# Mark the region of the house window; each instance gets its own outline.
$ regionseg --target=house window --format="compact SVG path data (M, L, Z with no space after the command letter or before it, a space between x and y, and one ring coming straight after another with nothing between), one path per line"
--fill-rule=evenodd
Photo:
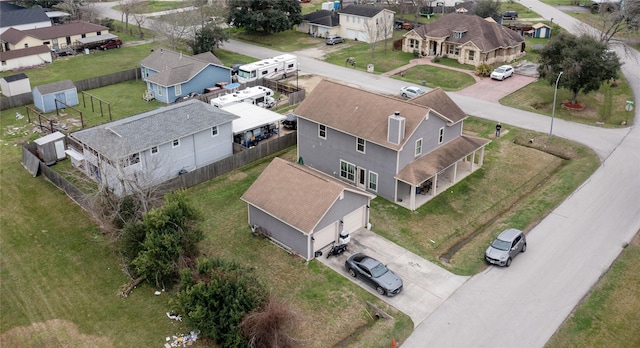
M326 139L326 126L324 125L319 125L318 132L319 137L323 139Z
M86 34L81 34L81 38L86 38Z
M377 191L377 184L378 174L374 172L370 171L369 172L369 182L368 186L370 190L378 192Z
M463 37L464 32L454 32L454 38L459 39Z
M475 51L469 51L468 56L468 60L473 61L475 58Z
M174 141L173 139L172 146L173 148L181 146L180 145L180 141L179 139L175 139Z
M216 137L214 136L218 135L218 128L217 126L213 126L211 130L212 137Z
M414 39L411 39L410 38L409 43L410 48L417 48L419 47L418 40Z
M341 177L349 181L354 182L355 178L355 165L341 160L340 163L340 168L341 166L340 173L340 177Z
M158 153L159 151L159 150L158 146L153 146L155 147L152 147L150 151L152 156L153 155L154 155Z
M443 142L444 136L444 127L442 127L441 129L440 127L439 133L439 137L438 144L441 144Z
M129 162L131 165L136 164L140 162L140 157L139 153L135 153L129 157Z
M415 144L415 155L416 157L420 155L422 152L422 145L423 139L421 138L417 140Z
M459 47L458 47L455 45L448 45L448 54L458 56L460 53Z
M24 48L28 48L29 47L27 42L26 44L25 42L24 47Z
M361 138L357 138L357 151L361 153L365 153L365 140Z
M162 87L159 85L157 85L157 94L158 96L162 96Z
M181 84L179 84L175 86L175 94L176 96L180 96L182 93L181 88Z

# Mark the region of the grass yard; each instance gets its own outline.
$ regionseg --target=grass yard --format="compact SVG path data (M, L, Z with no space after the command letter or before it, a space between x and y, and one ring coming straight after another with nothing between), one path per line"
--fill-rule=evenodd
M191 6L190 2L186 1L141 1L133 7L131 13L134 14L145 14L163 11L176 9ZM118 5L114 7L114 9L120 11L122 6Z
M640 307L640 273L636 267L640 262L640 234L636 234L633 240L622 252L611 268L594 287L591 292L566 320L546 345L547 348L573 347L602 347L617 348L636 347L640 346L640 317L637 312Z
M568 89L559 88L557 92L557 102L555 116L569 121L578 122L594 125L598 124L613 127L633 122L633 113L625 110L626 100L632 100L633 93L625 78L621 75L614 87L604 83L598 91L587 94L578 93L578 102L585 105L585 109L581 111L572 111L560 107L560 102L571 99L571 93ZM501 104L520 109L550 116L552 112L553 102L554 86L545 80L539 80L520 89L500 100Z

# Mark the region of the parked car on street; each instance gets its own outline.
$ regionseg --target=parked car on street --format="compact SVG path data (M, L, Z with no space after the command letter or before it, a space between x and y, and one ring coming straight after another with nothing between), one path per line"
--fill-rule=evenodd
M403 285L402 279L397 276L393 271L389 270L386 266L376 259L361 253L356 253L348 258L345 262L345 265L349 274L354 277L358 277L371 286L381 295L394 296L401 292Z
M514 68L510 65L502 65L497 68L491 73L490 77L493 79L499 80L501 81L507 78L512 76L514 72Z
M334 35L330 35L326 37L325 43L328 45L334 45L338 43L343 43L344 41L344 39L342 37Z
M516 11L505 11L502 15L503 19L506 20L513 20L518 18L518 12Z
M405 86L400 89L401 95L402 97L407 98L413 98L417 96L425 93L425 90L417 86Z
M99 46L100 49L103 50L107 50L113 48L120 48L123 43L120 39L112 39Z
M526 239L524 233L517 229L511 228L504 231L490 244L485 253L485 257L486 261L492 264L509 267L511 265L512 259L520 253L525 253L527 246Z

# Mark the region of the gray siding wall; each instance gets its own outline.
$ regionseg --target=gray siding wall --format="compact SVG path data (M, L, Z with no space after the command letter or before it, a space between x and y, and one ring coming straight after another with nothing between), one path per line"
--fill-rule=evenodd
M322 218L315 230L318 231L335 222L343 219L343 217L368 204L368 197L348 191L345 191L344 198L341 200L337 200L328 211L326 215Z
M356 150L356 139L352 136L327 127L327 139L321 139L318 135L318 127L316 123L298 118L298 146L299 156L303 158L305 164L340 179L340 159L367 170L366 174L368 183L369 170L378 174L378 192L370 191L389 200L394 200L396 167L397 153L393 150L366 141L365 155ZM356 181L350 182L355 185Z
M293 251L307 259L307 255L308 245L307 246L308 237L300 231L271 216L259 209L251 205L248 205L249 219L249 225L257 225L265 229L270 233L272 238L289 247Z
M424 156L450 141L455 139L461 135L462 122L457 123L449 127L444 120L432 114L430 114L428 119L419 126L415 132L411 134L405 146L400 153L400 160L399 171L417 158ZM423 138L422 145L422 152L420 156L415 157L415 146L416 142L419 138ZM441 127L444 127L444 133L443 142L438 145L439 137L439 132Z

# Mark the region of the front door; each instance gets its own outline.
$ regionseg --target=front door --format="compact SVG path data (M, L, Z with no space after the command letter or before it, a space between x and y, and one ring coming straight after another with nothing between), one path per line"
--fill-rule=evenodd
M366 189L366 170L363 168L357 168L357 186L360 188Z

